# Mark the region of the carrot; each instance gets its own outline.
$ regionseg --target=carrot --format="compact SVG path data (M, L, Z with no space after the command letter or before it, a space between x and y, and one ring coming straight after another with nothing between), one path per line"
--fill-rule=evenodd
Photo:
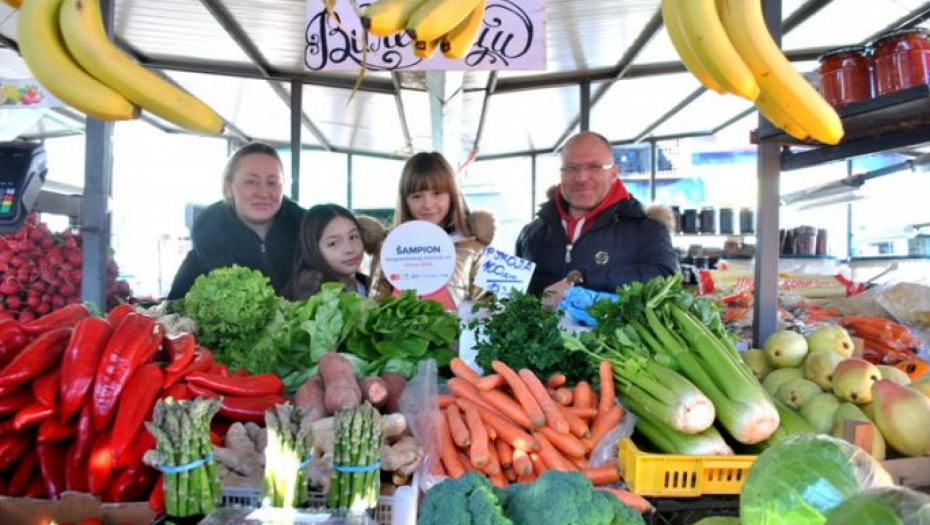
M517 481L517 475L514 471L513 468L508 468L504 470L504 473L508 481L512 483Z
M626 490L608 488L606 487L596 487L595 490L609 493L615 496L621 503L634 509L641 513L651 512L653 508L650 502L643 497Z
M530 453L529 457L533 467L533 475L538 476L542 475L545 472L551 469L549 467L538 453Z
M473 466L479 469L484 468L490 460L490 450L487 431L482 421L477 407L473 406L465 407L465 421L472 439L469 454Z
M452 395L439 395L438 397L439 409L446 409L449 405L454 403L455 399Z
M494 408L497 412L513 421L516 424L526 429L532 429L533 425L529 418L520 405L512 398L506 394L498 390L481 392L481 398L486 401L488 405Z
M504 385L505 382L501 376L497 374L492 374L487 376L480 378L476 385L479 390L483 391L487 391L497 389Z
M487 427L494 430L499 439L504 440L515 449L521 449L525 451L529 451L538 450L539 444L537 440L515 425L492 411L484 410L479 410L480 415ZM466 408L469 404L474 405L471 401L462 399L456 400L460 408Z
M513 460L514 451L507 443L502 440L495 440L495 446L500 464L504 469L511 467Z
M462 359L455 357L450 361L449 366L451 371L455 376L468 382L476 386L478 382L481 379L479 375L466 364Z
M489 476L489 478L493 486L497 488L502 489L509 487L509 482L504 473L499 471L498 472Z
M552 398L558 403L563 406L571 406L573 399L573 392L571 388L565 387L560 387L555 390Z
M546 422L545 415L526 385L516 372L503 362L494 360L491 365L494 371L501 375L507 383L513 393L515 398L523 408L532 423L534 428L542 427Z
M518 450L513 450L513 460L512 465L513 469L518 476L526 475L533 472L533 465L529 454L524 451L516 449Z
M568 457L567 459L580 471L589 468L588 462L586 458L578 458Z
M596 445L607 432L618 425L623 418L624 410L622 405L616 405L605 413L601 414L595 419L591 429L591 441Z
M571 434L561 434L548 427L544 427L536 431L543 436L557 449L563 454L568 457L584 457L586 453L584 445L578 438Z
M430 474L439 477L443 477L448 476L443 466L441 459L436 459L430 469Z
M574 407L567 407L563 412L571 413L577 417L583 419L589 419L594 418L597 414L597 409L593 408L582 408L572 406Z
M590 437L590 430L588 424L583 420L572 412L569 408L559 406L562 413L569 425L571 434L572 434L579 438L585 438ZM594 410L592 409L584 409L587 410Z
M447 386L451 394L458 399L466 399L490 411L500 414L500 412L489 404L480 394L475 386L463 380L456 378L448 379Z
M550 388L556 389L563 386L567 380L566 376L563 374L554 374L549 377L545 385Z
M455 478L459 477L465 473L465 468L460 459L451 435L446 417L441 417L437 420L440 436L440 457L446 472L450 477Z
M593 450L595 445L591 438L582 438L581 441L585 447L586 450L589 455Z
M526 475L522 475L517 477L516 482L522 484L530 484L535 482L537 477L533 472Z
M590 384L585 381L580 381L575 385L573 396L573 406L580 408L591 408L591 398L593 394Z
M457 454L466 472L479 472L474 466L468 455L464 451L458 450Z
M540 444L539 455L545 463L550 469L568 472L577 471L574 465L564 457L560 451L548 440L546 436L540 433L535 435Z
M483 472L491 476L501 473L502 469L495 442L488 442L488 454L489 460L486 466L483 468ZM479 417L479 423L480 421L480 415Z
M545 416L546 424L558 433L567 435L570 431L569 425L562 413L558 405L549 395L545 387L535 374L528 369L524 368L519 371L518 376L523 382L533 398L535 399Z
M598 369L600 384L600 398L598 408L598 414L605 414L615 403L615 398L614 377L612 367L609 361L605 359L600 362Z
M460 412L457 406L453 404L446 408L445 412L452 439L459 448L467 448L472 442L470 433L463 420Z
M620 480L620 475L619 470L616 465L609 464L598 467L586 468L582 468L582 473L595 485L604 485L617 482Z

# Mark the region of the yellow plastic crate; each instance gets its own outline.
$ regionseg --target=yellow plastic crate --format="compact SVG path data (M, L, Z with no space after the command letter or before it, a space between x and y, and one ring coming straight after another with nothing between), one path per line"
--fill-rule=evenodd
M704 495L715 495L738 494L750 468L757 456L694 456L655 454L641 451L630 438L624 438L619 445L619 457L620 467L624 480L634 493L645 496L674 497L696 497Z

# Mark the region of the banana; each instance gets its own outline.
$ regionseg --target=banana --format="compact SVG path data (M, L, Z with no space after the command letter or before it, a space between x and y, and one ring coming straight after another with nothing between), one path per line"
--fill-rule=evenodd
M116 91L92 77L74 62L65 47L59 32L59 13L63 0L28 0L21 8L17 25L17 35L21 55L35 78L58 99L94 118L107 121L133 119L139 117L139 108Z
M154 114L190 131L206 134L216 135L222 132L224 125L222 120L211 108L195 97L141 66L112 44L105 31L99 0L63 0L59 19L61 32L67 49L77 62L94 77L124 96L129 100Z
M770 98L767 92L762 91L756 100L755 104L760 113L776 127L798 140L805 142L812 140L812 137L792 117L792 116L784 111L777 101Z
M2 2L6 4L15 9L19 9L21 7L23 0L2 0Z
M441 38L440 48L444 56L451 59L460 59L465 56L475 40L483 23L486 6L486 0L479 0L478 4L466 18L457 26L451 31Z
M407 31L414 40L421 41L431 41L440 39L442 36L456 28L461 22L465 20L478 4L480 0L425 0L412 14L407 22Z
M701 65L692 51L690 45L685 39L681 26L681 22L678 16L679 12L674 5L676 0L662 0L661 7L662 16L667 33L673 45L687 69L697 78L702 85L720 94L728 92L719 84L713 78Z
M372 34L379 37L385 37L405 30L407 21L412 13L427 0L378 0L368 5L362 12L361 19L363 26Z
M438 39L431 41L416 41L414 44L414 55L423 59L429 59L434 55L439 43Z
M751 101L756 100L760 89L756 79L739 54L728 36L718 15L715 0L677 0L673 6L677 11L685 41L689 43L696 60L719 85L727 91Z
M769 99L777 102L779 107L811 136L822 143L833 145L839 143L844 134L842 123L837 113L822 97L794 68L771 37L765 22L760 2L753 0L720 0L720 16L727 33Z

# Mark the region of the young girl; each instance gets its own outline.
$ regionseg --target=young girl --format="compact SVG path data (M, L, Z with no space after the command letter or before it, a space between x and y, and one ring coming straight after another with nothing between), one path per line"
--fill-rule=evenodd
M407 161L402 171L394 220L395 226L411 220L421 220L430 222L444 229L451 237L456 249L456 263L454 272L445 288L457 308L464 300L476 300L483 290L473 285L480 265L480 259L484 250L492 241L495 231L494 217L488 212L469 212L463 196L457 184L453 168L440 153L433 152L416 154ZM373 264L373 278L371 295L380 300L392 293L392 287L377 265Z
M302 300L318 292L325 282L341 282L349 290L364 296L368 295L368 277L358 271L365 253L363 226L353 213L337 204L322 204L314 206L307 211L301 223L297 257L293 274L285 297L293 301Z

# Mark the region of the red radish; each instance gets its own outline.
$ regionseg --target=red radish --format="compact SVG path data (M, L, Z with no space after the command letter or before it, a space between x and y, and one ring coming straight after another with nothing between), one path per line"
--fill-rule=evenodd
M16 280L8 277L0 285L0 294L11 296L16 294L20 291L20 286Z
M11 266L15 268L19 268L26 264L26 260L22 257L18 255L15 255L15 256L11 258L9 262Z
M37 316L30 310L23 310L19 312L18 319L19 323L25 323L34 320Z

